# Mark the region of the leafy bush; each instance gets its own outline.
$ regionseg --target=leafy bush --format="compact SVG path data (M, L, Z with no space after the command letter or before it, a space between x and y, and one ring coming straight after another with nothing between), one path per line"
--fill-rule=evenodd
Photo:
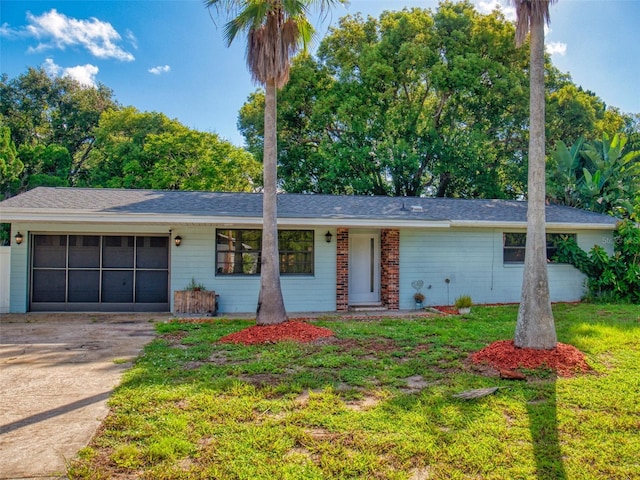
M640 228L631 221L626 221L620 223L614 235L614 254L610 257L602 246L596 245L588 253L581 249L573 239L568 237L561 240L557 243L556 261L567 263L571 264L587 276L587 299L609 302L613 301L618 302L640 303Z

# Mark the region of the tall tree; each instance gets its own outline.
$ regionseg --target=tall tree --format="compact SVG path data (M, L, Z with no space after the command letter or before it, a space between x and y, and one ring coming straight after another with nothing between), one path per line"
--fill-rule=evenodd
M530 33L530 123L529 127L527 231L522 291L521 300L517 320L514 342L518 348L553 349L557 344L557 337L550 300L547 268L545 214L545 93L544 70L544 26L549 20L549 6L557 0L512 0L517 13L516 34L516 45L520 46L525 42L527 33Z
M26 73L12 79L5 74L0 75L0 124L11 128L11 138L24 165L24 170L19 181L13 183L11 191L4 191L5 195L11 196L33 187L29 178L33 173L49 175L49 180L42 177L35 183L54 185L81 185L86 183L87 169L87 161L91 154L95 139L94 131L103 112L117 107L117 103L112 99L112 91L103 85L96 87L87 87L68 77L57 77L49 75L42 69L29 68ZM63 160L63 165L47 165L47 172L39 171L43 165L55 159ZM48 147L55 147L57 155L40 158L40 153L52 151ZM68 155L60 155L61 148L66 149ZM32 160L41 164L31 165Z
M0 199L10 196L11 188L11 184L18 180L19 176L24 168L24 164L18 157L17 150L15 145L11 138L11 131L9 127L0 125Z
M498 11L486 16L478 13L469 1L455 3L442 1L437 11L415 9L383 13L379 19L345 16L321 42L316 57L298 56L293 63L290 80L279 94L278 111L278 132L280 184L286 191L406 196L423 195L485 197L515 197L524 193L526 170L523 166L527 140L522 126L528 124L527 101L527 53L515 47L513 39L515 29ZM239 124L251 151L261 156L262 146L260 113L264 107L263 96L254 95L241 111Z
M225 27L225 38L229 46L240 32L247 34L246 60L253 79L265 87L264 140L263 171L264 182L263 199L263 226L261 268L261 283L257 309L257 325L282 323L287 320L280 282L277 222L277 111L276 107L277 89L283 87L289 79L290 59L301 46L305 47L311 40L313 28L307 16L310 7L318 7L321 12L346 0L205 0L207 7L232 17Z

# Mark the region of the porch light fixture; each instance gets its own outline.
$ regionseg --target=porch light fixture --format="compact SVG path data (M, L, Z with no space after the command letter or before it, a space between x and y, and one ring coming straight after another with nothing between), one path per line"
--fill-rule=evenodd
M20 232L17 232L16 236L15 234L15 240L18 245L22 244L24 238L22 234Z
M327 233L325 235L326 242L329 243L331 242L333 236L330 231L327 231Z
M175 237L174 240L176 247L179 247L181 245L182 239L179 235Z

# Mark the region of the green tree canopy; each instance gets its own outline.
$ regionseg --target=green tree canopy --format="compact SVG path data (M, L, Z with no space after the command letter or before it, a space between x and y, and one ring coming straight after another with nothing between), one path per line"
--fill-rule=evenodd
M640 194L640 150L630 150L626 149L627 137L623 134L616 134L611 138L604 132L600 139L586 142L580 137L569 149L563 141L559 141L549 160L549 168L547 174L547 194L551 201L561 204L582 208L602 213L606 213L623 218L631 218L639 210L638 201Z
M499 13L480 15L469 2L442 2L436 11L417 9L383 13L379 19L345 16L320 43L316 56L300 55L293 64L289 82L279 95L278 126L278 154L281 188L293 192L306 192L513 198L526 195L528 124L528 76L527 51L513 46L514 26ZM628 118L607 107L595 94L578 89L568 76L558 71L547 58L548 145L568 137L598 138L604 131L615 132ZM238 123L250 150L260 159L263 146L262 128L263 92L253 92L241 110Z
M18 181L20 175L24 169L24 165L18 157L17 150L15 145L11 138L11 131L9 127L4 126L0 126L0 201L6 196L10 196L11 191L15 189L14 183Z
M253 191L260 179L261 166L251 154L220 139L216 134L191 130L161 113L151 112L140 112L131 106L117 110L112 110L104 113L96 130L96 141L90 157L87 184L91 186L130 188L236 191Z
M25 174L19 183L15 184L10 194L13 195L30 187L28 176L41 169L43 164L55 158L65 162L58 166L47 166L49 179L44 184L76 185L84 174L85 164L94 142L94 130L103 112L117 106L111 90L102 85L95 87L87 87L70 78L50 76L42 69L29 68L26 73L10 80L6 74L0 78L0 117L2 124L10 128L12 140L18 150L20 158L25 167ZM38 155L54 145L67 151L71 162L67 162L67 157L58 155L50 156L45 160ZM29 165L30 161L40 162L42 165Z

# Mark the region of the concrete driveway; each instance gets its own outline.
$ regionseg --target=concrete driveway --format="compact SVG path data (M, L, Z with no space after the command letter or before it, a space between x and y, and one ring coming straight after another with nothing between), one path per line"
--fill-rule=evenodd
M21 315L3 314L0 318L0 479L65 478L66 462L74 457L78 450L87 445L108 412L106 403L113 390L120 382L122 373L131 366L131 362L140 352L143 346L154 338L154 322L170 319L170 314L75 314L29 314Z

